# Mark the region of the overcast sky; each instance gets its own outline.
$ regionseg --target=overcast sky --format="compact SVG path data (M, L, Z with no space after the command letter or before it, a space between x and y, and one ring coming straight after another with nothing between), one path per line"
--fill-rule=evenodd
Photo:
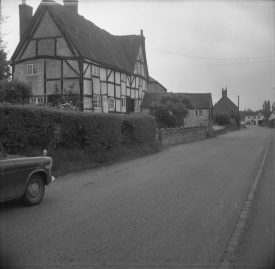
M211 92L214 104L221 98L221 89L227 85L229 98L236 104L240 95L240 109L261 109L264 100L275 101L273 58L274 52L274 42L272 42L275 20L275 4L271 1L212 1L176 0L148 1L112 0L79 0L79 13L100 27L115 35L139 34L142 28L144 32L149 74L172 92ZM2 12L8 18L2 28L5 35L9 56L11 56L19 40L19 25L18 6L23 0L2 0ZM41 0L26 0L28 5L32 6L35 11ZM58 4L63 2L58 0Z

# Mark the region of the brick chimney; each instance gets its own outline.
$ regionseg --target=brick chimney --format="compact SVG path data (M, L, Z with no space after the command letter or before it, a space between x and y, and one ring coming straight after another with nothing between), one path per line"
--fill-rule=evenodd
M32 7L27 5L26 2L26 0L22 0L22 4L19 5L19 20L20 26L19 24L20 32L20 39L21 39L24 33L32 18L33 14L33 9Z
M78 0L63 0L64 6L68 8L73 11L73 12L78 13Z
M227 88L222 88L222 98L227 98Z

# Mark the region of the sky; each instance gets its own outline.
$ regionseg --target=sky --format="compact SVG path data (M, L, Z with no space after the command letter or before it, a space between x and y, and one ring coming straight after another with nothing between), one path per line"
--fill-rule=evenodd
M171 92L211 92L214 104L221 98L222 88L227 87L229 98L237 105L239 96L241 110L247 109L260 110L265 100L275 101L274 61L275 1L264 0L260 1L225 0L106 0L79 0L78 13L113 35L124 35L139 34L142 28L144 34L149 75L157 80ZM19 16L18 7L22 0L1 0L2 8L2 14L7 17L1 31L5 34L5 39L10 58L19 41ZM41 0L26 0L27 4L33 7L34 13ZM55 0L62 5L62 0Z

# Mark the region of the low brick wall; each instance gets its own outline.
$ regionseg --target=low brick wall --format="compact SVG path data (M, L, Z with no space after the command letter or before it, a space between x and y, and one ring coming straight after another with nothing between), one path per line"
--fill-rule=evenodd
M214 136L216 136L221 135L226 133L226 129L224 128L220 128L222 129L214 130Z
M204 139L210 136L213 136L213 132L212 128L211 130L207 127L197 126L199 127L176 128L158 129L157 132L157 138L159 142L163 145L170 145L184 143Z

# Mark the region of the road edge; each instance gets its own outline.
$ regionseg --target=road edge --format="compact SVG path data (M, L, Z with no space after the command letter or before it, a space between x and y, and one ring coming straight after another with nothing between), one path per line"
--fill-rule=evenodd
M236 224L233 232L225 249L224 254L223 254L220 262L217 268L220 269L226 269L230 268L234 252L239 244L240 240L245 228L249 213L251 209L252 203L254 199L258 184L263 171L264 166L266 162L267 157L273 137L274 136L270 135L267 144L265 148L263 157L259 168L256 176L253 183L246 200L242 209L238 220Z

